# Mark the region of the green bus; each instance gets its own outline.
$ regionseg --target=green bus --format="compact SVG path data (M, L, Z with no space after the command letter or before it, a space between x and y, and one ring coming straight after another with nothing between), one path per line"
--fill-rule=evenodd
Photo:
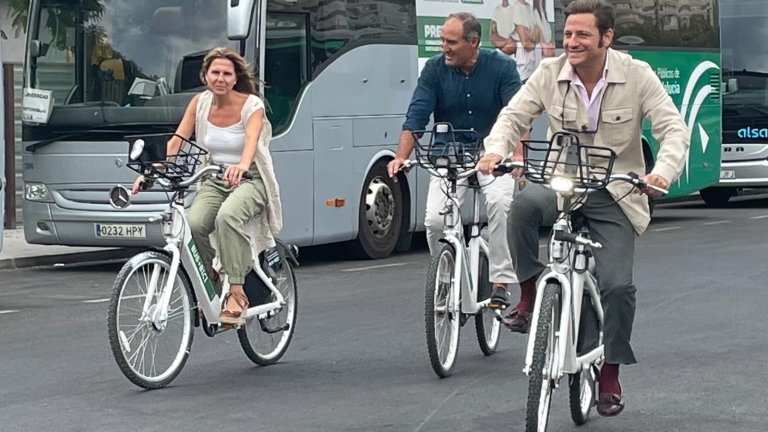
M647 62L652 66L680 111L691 134L691 143L685 167L680 177L673 185L667 198L689 195L719 182L722 132L721 116L722 112L720 58L719 10L718 0L609 0L616 10L615 48L626 51L634 57ZM650 125L646 122L644 132L648 169L652 163L652 157L658 149L658 144L650 133Z

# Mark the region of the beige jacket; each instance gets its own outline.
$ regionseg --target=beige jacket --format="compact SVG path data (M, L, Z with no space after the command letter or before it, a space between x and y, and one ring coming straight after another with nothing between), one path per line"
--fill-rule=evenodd
M269 145L272 135L271 125L265 114L261 132L259 137L255 160L258 170L265 187L268 201L267 210L257 216L245 226L245 230L250 240L252 255L255 261L260 252L275 245L275 237L282 228L282 214L279 188L274 171ZM206 91L201 94L196 107L196 117L195 132L197 144L206 149L204 139L205 139L207 127L207 121L210 111L213 95L211 91ZM263 100L254 95L250 95L244 104L241 114L244 125L253 113L264 106ZM216 249L215 238L211 235L212 244ZM202 166L206 165L211 162L207 158ZM214 263L214 267L218 268L218 263Z
M643 118L648 118L652 125L652 134L660 144L653 173L661 176L671 183L677 179L683 168L690 141L690 133L682 117L656 75L647 63L633 59L630 55L608 49L606 85L598 96L602 101L596 134L578 134L582 143L612 148L617 155L613 168L614 174L634 172L642 175L645 171L641 140ZM581 100L578 89L573 85L564 101L567 86L571 85L572 68L564 54L556 58L543 59L536 71L501 112L489 135L484 141L486 153L508 155L514 148L520 136L543 111L547 111L549 123L548 137L562 129L563 121L567 129L580 130L582 125L588 125L588 113ZM618 203L639 235L644 232L650 221L647 196L632 193ZM614 198L619 199L631 190L631 185L624 182L613 182L607 188Z

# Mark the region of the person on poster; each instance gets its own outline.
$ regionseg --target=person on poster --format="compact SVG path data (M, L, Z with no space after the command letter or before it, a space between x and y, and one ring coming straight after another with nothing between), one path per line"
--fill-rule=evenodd
M540 32L537 28L537 21L534 16L533 8L524 0L502 0L501 4L495 7L491 19L491 43L502 52L515 58L520 79L524 82L529 78L538 65L536 51L536 46Z
M541 59L542 58L549 57L553 57L555 53L555 44L552 35L552 30L547 11L547 0L533 0L533 14L535 22L536 39L539 41L539 45L536 50L537 54L537 66Z

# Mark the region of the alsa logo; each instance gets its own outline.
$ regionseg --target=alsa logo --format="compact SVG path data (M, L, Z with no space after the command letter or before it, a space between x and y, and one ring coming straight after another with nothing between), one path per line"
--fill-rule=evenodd
M739 138L768 138L768 128L762 128L760 129L748 127L740 129L737 133Z

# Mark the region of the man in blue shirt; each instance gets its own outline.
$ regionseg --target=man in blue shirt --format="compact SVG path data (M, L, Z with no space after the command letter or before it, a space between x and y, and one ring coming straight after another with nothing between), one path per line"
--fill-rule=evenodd
M432 113L436 122L448 122L456 129L475 130L482 139L488 134L499 113L521 86L514 60L497 51L479 48L481 26L475 17L468 13L456 13L449 16L441 30L442 53L429 59L423 69L409 107L400 137L396 156L388 165L389 176L394 177L402 164L410 155L414 147L413 131L424 130ZM508 284L517 282L508 245L506 230L516 180L509 176L494 177L478 174L478 179L485 197L489 222L490 249L489 264L489 277L494 286L491 306L509 305L506 290ZM444 221L440 212L446 205L446 181L432 176L428 193L425 224L430 251L434 253L442 233ZM457 191L461 205L467 187L458 187ZM522 160L522 154L520 149L512 158Z

